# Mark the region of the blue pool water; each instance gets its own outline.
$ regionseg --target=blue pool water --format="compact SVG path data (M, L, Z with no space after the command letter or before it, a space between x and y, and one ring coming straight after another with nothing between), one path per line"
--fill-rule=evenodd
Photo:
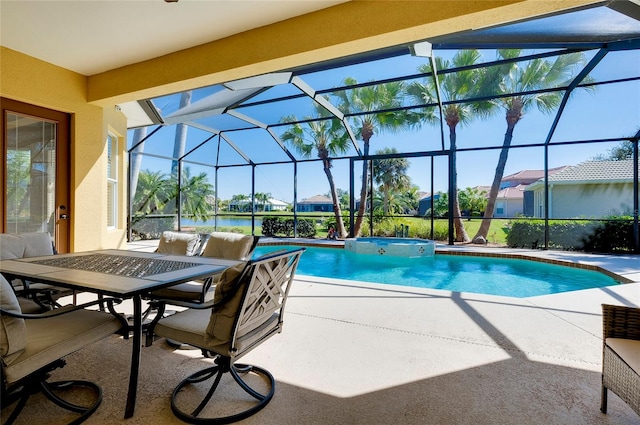
M308 247L301 258L297 274L398 285L404 286L517 297L527 297L615 285L620 284L616 280L599 272L525 260L438 254L433 257L407 258L352 253L343 249ZM295 246L258 246L255 252L256 256L277 250L300 248Z

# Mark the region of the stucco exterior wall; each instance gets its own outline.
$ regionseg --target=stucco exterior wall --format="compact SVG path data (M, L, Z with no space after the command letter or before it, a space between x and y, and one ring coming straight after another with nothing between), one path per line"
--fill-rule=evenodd
M551 201L549 214L551 218L601 218L624 213L630 214L633 208L633 183L612 183L608 184L574 184L552 185L550 192ZM535 190L535 217L543 217L544 211L544 192L540 190Z
M112 128L121 135L126 136L126 116L112 108L104 108L87 103L87 77L33 58L0 46L0 96L68 113L71 115L71 203L69 211L71 219L70 250L77 251L95 249L124 247L125 241L124 226L107 234L106 225L106 153L105 146L108 126ZM122 215L126 214L124 201L121 205Z

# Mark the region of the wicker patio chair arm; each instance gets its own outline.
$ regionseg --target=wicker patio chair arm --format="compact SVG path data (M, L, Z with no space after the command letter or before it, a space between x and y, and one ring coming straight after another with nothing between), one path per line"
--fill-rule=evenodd
M603 316L603 339L610 338L622 338L627 339L640 340L640 308L636 307L602 304Z

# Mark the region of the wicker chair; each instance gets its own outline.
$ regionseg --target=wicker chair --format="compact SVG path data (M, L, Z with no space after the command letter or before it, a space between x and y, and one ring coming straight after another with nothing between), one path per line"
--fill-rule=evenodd
M206 305L200 303L182 304L188 309L167 317L157 316L150 326L147 335L147 346L153 342L153 335L178 340L199 348L209 357L215 357L215 364L184 379L174 390L171 402L172 410L177 417L189 423L225 424L241 420L255 414L269 403L275 392L275 380L268 371L256 366L235 363L238 359L281 331L285 304L298 262L305 248L292 251L265 255L246 264L230 268L225 271L216 285L214 300ZM215 407L212 399L222 377L226 373L234 379L228 383L236 383L255 400L250 404L251 398L240 400L226 394L228 387L224 389L225 394ZM179 396L183 388L211 380L211 388L203 389L204 397L197 407ZM257 381L263 383L261 391L254 386Z
M610 305L603 304L603 362L601 408L602 413L607 413L607 401L608 389L617 395L631 407L634 411L640 415L640 308Z

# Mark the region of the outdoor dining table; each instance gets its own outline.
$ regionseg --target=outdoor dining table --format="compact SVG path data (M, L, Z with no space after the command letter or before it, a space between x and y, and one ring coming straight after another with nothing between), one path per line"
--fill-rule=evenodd
M0 260L0 272L8 279L19 278L71 288L81 292L90 292L102 296L110 296L122 299L131 299L133 304L133 324L128 328L133 335L133 342L127 401L125 411L125 419L134 415L142 339L142 299L145 294L154 290L213 275L239 263L238 261L217 258L170 255L151 252L144 252L121 250L98 250L66 254L8 260Z

